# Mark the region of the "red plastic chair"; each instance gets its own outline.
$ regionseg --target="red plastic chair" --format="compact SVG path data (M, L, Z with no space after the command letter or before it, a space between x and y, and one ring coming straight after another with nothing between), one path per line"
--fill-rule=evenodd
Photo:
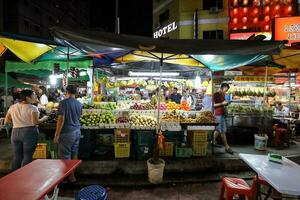
M252 184L252 187L251 187L247 184L245 180L239 178L223 177L222 180L221 191L219 200L232 200L235 194L236 195L243 196L248 198L248 200L254 200L256 196L256 184ZM226 197L224 197L224 194L226 190Z

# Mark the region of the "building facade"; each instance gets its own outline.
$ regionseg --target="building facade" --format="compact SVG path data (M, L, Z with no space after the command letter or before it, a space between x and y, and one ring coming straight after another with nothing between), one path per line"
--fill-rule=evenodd
M164 37L172 39L190 39L194 38L203 39L227 39L228 33L228 24L229 20L228 11L228 0L153 0L153 34L158 34L155 32L159 31L160 37ZM176 25L174 27L174 21Z
M3 1L3 14L0 16L3 16L3 30L7 32L36 36L47 38L51 37L49 30L50 27L55 26L62 26L74 28L87 28L89 25L89 5L87 1L75 0L60 1L58 0L12 0L6 1Z

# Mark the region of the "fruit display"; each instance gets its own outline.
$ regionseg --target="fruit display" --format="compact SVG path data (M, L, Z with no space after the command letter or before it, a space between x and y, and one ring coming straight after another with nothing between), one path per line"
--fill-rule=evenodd
M160 108L158 109L163 110L167 110L167 107L165 103L160 103ZM157 110L157 105L156 108Z
M119 117L116 119L116 123L129 123L129 121L128 117Z
M206 123L210 124L211 123L215 123L216 121L214 114L210 111L202 111L204 112L200 112L196 118L197 123Z
M150 103L135 103L129 107L131 108L129 109L136 110L151 110L155 109L153 105Z
M155 127L157 122L155 118L151 116L143 115L134 114L130 116L130 125L132 126L136 126L151 127Z
M180 110L184 110L187 111L191 110L191 108L188 104L187 102L183 101L179 106Z
M111 124L115 123L115 117L113 113L108 111L106 112L99 113L95 112L89 113L90 112L83 113L83 114L80 119L80 121L81 125L86 126L98 126L99 124L100 123Z
M258 97L263 97L264 95L264 91L261 89L254 90L246 89L248 90L244 89L237 89L230 92L233 96L243 97L245 96ZM272 91L266 91L266 96L269 97L275 97L276 95L276 94L275 90L270 90Z
M196 123L197 121L197 119L192 117L187 117L181 116L180 121L182 123Z
M86 104L85 102L82 106L83 109L95 109L96 105L95 107L95 104Z
M239 113L254 114L259 114L261 110L252 106L236 105L231 105L227 107L228 113Z
M106 103L94 104L83 104L83 109L94 109L109 110L115 110L117 107L115 103L113 102L104 102Z
M131 103L132 102L126 101L118 101L117 105L117 109L122 110L126 110L130 109Z
M179 110L180 109L180 105L178 104L175 103L177 102L173 102L171 101L166 103L167 109L168 110Z
M161 119L161 121L166 122L180 122L180 116L177 112L173 111L175 112L168 112L163 115Z
M115 110L117 108L116 104L112 102L108 102L108 103L101 104L96 106L97 109L108 110Z
M51 101L49 101L46 105L46 109L51 109L58 108L59 107L59 103L55 103Z

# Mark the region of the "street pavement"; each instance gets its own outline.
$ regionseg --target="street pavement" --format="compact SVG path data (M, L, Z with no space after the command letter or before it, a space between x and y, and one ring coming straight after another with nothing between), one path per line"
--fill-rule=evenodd
M217 200L219 196L220 186L219 182L214 182L210 183L202 183L171 185L173 186L162 186L140 187L127 187L109 188L109 200L169 200ZM75 195L76 195L76 191L70 190L63 190L63 188L60 192L60 196L64 196L64 198L59 198L59 200L69 200L74 199Z

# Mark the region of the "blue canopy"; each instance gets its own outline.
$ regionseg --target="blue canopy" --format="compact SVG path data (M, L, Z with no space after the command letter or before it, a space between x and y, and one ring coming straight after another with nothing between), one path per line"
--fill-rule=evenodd
M212 71L219 71L228 70L255 63L266 60L267 59L271 57L267 55L192 55L192 57L204 64L207 67Z
M127 53L137 50L150 52L150 54L163 53L174 55L179 55L183 54L190 55L194 58L202 63L212 71L217 71L231 69L257 62L268 58L268 55L277 54L284 46L283 42L274 41L240 40L213 40L175 39L156 39L138 36L124 35L119 35L108 33L85 30L70 30L59 27L52 28L56 41L72 46L72 45L86 53L93 56L100 55L95 61L96 64L109 64L118 55L123 56Z

